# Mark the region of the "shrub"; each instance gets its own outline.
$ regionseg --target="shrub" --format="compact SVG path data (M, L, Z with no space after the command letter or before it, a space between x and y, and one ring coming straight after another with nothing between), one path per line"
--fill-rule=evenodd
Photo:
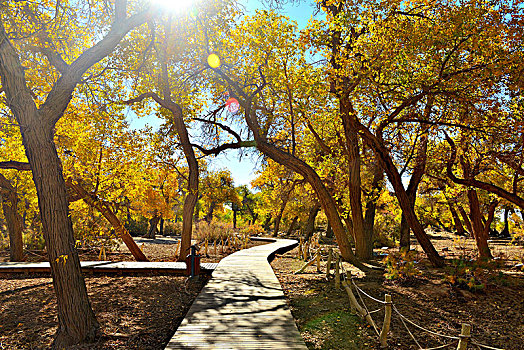
M450 267L447 268L446 276L444 277L444 281L449 283L452 286L462 289L466 289L475 292L480 291L485 289L490 273L495 271L499 266L501 262L492 260L493 261L478 261L462 259L454 259Z
M386 279L396 281L404 284L408 284L416 281L416 277L422 272L416 267L416 251L410 251L406 249L403 249L399 252L392 252L388 254L389 255L382 260L385 265L386 271L384 275Z
M212 221L209 225L206 221L201 221L195 225L193 232L193 239L200 241L208 240L208 242L212 242L224 240L229 237L233 236L234 231L231 223L227 223Z

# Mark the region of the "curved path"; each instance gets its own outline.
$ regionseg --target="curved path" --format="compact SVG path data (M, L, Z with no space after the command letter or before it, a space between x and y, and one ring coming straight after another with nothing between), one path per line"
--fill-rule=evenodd
M221 260L213 273L212 278L197 297L177 331L165 349L218 349L222 350L233 349L288 349L307 350L288 307L280 285L269 263L276 253L283 253L292 249L298 244L295 240L276 239L259 239L274 242L264 245L257 246L234 253Z

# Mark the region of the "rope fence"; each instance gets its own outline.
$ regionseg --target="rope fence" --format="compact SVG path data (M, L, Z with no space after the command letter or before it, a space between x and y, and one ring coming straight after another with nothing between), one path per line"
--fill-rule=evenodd
M451 336L436 332L419 325L402 314L392 301L391 295L386 294L384 300L378 299L368 294L357 285L352 275L345 270L339 255L330 248L325 256L317 242L304 242L300 240L298 257L306 261L305 265L294 274L301 273L309 266L317 262L317 272L321 271L319 262L321 258L327 258L326 271L326 277L329 281L332 268L334 271L335 288L342 286L345 290L349 298L351 311L367 321L379 338L379 341L382 347L387 347L387 337L390 330L391 322L393 314L399 320L419 350L429 350L446 349L454 347L457 350L466 350L470 344L480 350L484 349L493 350L505 350L476 342L471 336L471 325L464 323L462 326L461 333L457 336ZM412 330L414 328L421 332L445 339L448 343L434 347L428 348L422 346ZM384 310L384 319L382 323L382 328L379 328L372 315ZM370 311L365 301L366 298L381 305L379 309ZM315 253L310 253L313 248Z

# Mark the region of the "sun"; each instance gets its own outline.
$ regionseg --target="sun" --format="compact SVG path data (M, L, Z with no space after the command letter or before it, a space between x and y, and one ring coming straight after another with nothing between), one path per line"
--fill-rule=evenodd
M190 8L195 2L195 0L151 0L151 4L161 7L161 8L169 11L182 12Z

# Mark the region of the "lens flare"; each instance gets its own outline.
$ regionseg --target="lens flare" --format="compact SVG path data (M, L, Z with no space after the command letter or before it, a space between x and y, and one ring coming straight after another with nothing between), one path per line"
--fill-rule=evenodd
M212 68L218 68L220 65L221 64L219 56L217 54L211 53L213 54L208 55L207 61L209 66Z

